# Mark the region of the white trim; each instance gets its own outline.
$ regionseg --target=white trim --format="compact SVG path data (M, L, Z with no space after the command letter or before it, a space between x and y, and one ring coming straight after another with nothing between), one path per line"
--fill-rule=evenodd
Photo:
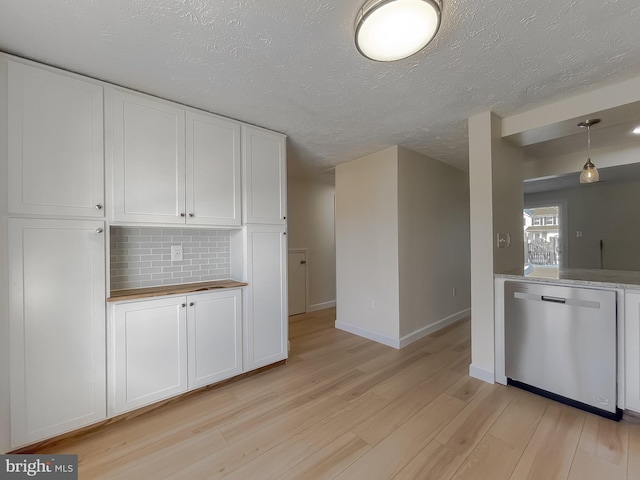
M318 311L319 310L331 308L336 306L336 301L334 300L332 301L324 302L308 306L307 311L308 312Z
M394 338L379 334L379 333L336 320L335 323L335 328L357 335L362 337L394 348L399 349L399 340Z
M399 342L400 348L402 348L428 335L444 328L449 325L470 315L471 309L469 308L461 311L439 320L431 324L421 328L408 335L402 337Z
M494 372L485 369L476 365L471 364L469 368L469 375L474 378L478 379L491 384L495 384L494 377Z

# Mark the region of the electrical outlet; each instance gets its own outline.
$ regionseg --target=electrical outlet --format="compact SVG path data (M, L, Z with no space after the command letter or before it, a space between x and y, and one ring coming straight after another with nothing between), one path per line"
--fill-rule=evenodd
M176 246L171 246L171 261L173 262L178 261L182 261L183 259L183 253L181 244Z

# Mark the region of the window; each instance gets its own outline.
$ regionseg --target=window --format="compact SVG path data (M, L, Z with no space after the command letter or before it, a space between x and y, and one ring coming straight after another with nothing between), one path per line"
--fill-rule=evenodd
M540 217L534 217L533 220L533 224L534 226L538 226L542 225L542 218Z
M544 219L544 225L555 225L557 224L556 217L552 216L546 216Z

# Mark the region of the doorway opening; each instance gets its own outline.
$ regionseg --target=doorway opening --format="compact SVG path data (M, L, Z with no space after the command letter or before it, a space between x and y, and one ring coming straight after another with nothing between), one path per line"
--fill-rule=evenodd
M563 251L561 233L561 210L560 205L546 205L523 209L524 243L524 276L558 278L559 266L563 265L562 258Z

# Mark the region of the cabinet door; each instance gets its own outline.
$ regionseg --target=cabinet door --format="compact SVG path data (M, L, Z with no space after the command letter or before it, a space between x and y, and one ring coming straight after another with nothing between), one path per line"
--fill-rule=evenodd
M118 221L153 222L160 223L185 223L185 121L184 110L176 105L146 97L114 90L109 92L112 102L111 120L113 136L112 140L114 207L114 218Z
M105 265L103 221L18 219L9 219L10 329L11 407L12 447L37 441L87 425L106 418L105 347Z
M188 344L188 383L189 389L195 388L216 382L236 375L242 372L241 290L223 290L218 292L194 295L187 297L189 307L187 318Z
M187 387L186 297L173 297L160 299L118 304L113 305L110 320L110 383L111 413L117 414L161 400L186 391Z
M187 223L205 225L241 225L241 188L240 125L231 121L210 115L187 112L186 168L187 214Z
M633 292L625 291L625 375L626 379L625 386L625 408L636 412L640 412L640 292Z
M9 61L8 147L9 157L9 213L66 215L96 217L104 217L104 192L103 111L103 90L100 86L59 74Z
M243 161L244 191L243 214L245 223L254 224L284 224L286 220L286 139L283 135L253 127L242 126L243 142Z
M246 331L245 340L245 369L250 370L282 360L287 358L288 325L287 320L287 290L286 235L283 226L247 226L247 263L248 285L246 289L247 299Z

